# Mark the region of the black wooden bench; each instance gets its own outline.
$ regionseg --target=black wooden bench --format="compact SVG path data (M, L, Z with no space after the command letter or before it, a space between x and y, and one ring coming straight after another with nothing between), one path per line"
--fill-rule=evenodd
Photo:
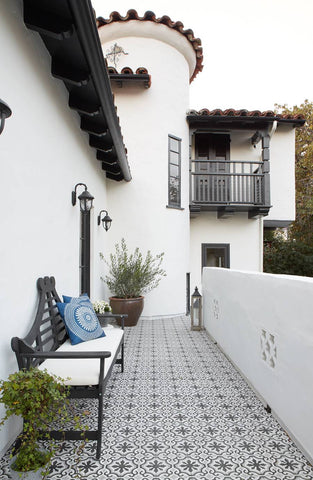
M88 430L81 432L74 430L49 432L53 439L80 440L83 434L85 439L97 441L96 459L100 459L101 449L101 441L103 417L103 398L106 385L115 364L120 364L122 373L124 368L124 319L128 315L117 315L107 314L111 319L115 317L120 319L122 328L110 326L104 328L106 336L76 345L71 345L62 319L59 313L56 303L61 301L56 291L54 277L46 277L37 279L37 286L39 293L39 302L36 316L33 324L28 334L22 339L16 337L12 338L11 345L16 356L19 369L27 369L34 367L45 369L50 373L66 379L65 383L70 386L70 398L94 398L98 400L98 425L97 430Z

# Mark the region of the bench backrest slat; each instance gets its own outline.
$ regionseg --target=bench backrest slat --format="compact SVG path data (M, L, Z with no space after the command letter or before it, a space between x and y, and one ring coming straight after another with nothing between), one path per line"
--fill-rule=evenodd
M46 351L55 350L67 339L67 335L64 323L59 313L56 302L61 302L55 288L55 281L54 277L38 278L37 285L39 296L39 301L36 316L33 324L29 332L23 340L16 337L12 340L12 349L16 352L19 368L27 368L30 366L36 366L41 362L37 360L32 360L30 365L26 365L19 355L19 353L38 351Z

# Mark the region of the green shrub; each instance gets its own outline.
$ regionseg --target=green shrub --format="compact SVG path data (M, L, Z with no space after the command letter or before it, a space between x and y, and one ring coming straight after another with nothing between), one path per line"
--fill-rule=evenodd
M20 445L15 462L12 468L20 472L26 472L32 470L37 470L47 463L50 459L55 450L54 445L51 441L49 450L44 452L40 449L39 440L44 433L45 438L49 439L49 424L56 420L60 421L61 424L72 419L67 409L69 390L61 378L55 378L46 371L35 368L29 370L21 370L10 375L7 380L0 380L0 402L4 404L6 411L4 418L0 421L0 427L12 415L22 416L24 420L24 428L20 438ZM76 422L77 427L80 427L78 420L74 418Z
M313 277L313 247L305 244L297 240L286 240L280 237L273 237L272 240L265 242L264 249L264 272L270 273L296 275Z

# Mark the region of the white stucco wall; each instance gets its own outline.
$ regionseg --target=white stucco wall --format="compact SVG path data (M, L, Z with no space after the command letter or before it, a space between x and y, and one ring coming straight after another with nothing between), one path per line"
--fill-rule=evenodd
M295 129L290 125L279 125L273 134L270 140L270 178L271 206L268 216L264 217L265 220L287 221L291 221L295 219ZM258 161L262 161L262 155L261 142L258 143L255 149L251 144L251 137L255 131L240 132L236 131L231 133L230 156L231 160Z
M231 217L218 219L216 212L203 212L198 216L191 219L190 238L190 255L191 277L191 290L196 286L201 290L201 278L202 250L201 245L206 243L221 244L230 244L230 269L243 269L251 271L262 271L263 253L262 245L263 239L263 222L262 218L248 219L247 213L238 213Z
M294 221L295 217L295 130L289 126L279 126L272 138L270 144L270 167L271 189L271 203L272 207L266 220Z
M255 147L251 144L251 139L256 130L239 130L233 130L230 135L231 140L230 145L230 160L237 161L241 161L258 162L262 161L261 154L262 154L261 143L260 141Z
M118 72L125 66L132 68L134 73L139 66L147 68L152 80L151 88L135 87L114 88L115 102L117 106L132 173L132 181L118 189L112 182L108 183L108 198L114 224L112 226L111 247L123 237L132 250L137 246L145 253L149 248L154 254L164 251L165 255L163 266L168 276L163 278L158 288L146 296L143 316L150 317L183 314L186 307L186 273L189 269L189 227L188 166L189 146L188 127L185 119L189 100L189 65L180 48L173 46L172 38L183 44L184 49L189 55L192 48L186 39L181 35L167 27L149 22L134 21L102 27L99 32L102 41L112 37L111 41L102 43L104 54L116 43L129 55L121 55L117 67ZM182 209L167 208L168 202L168 134L173 135L182 139ZM136 29L129 31L129 23L136 23ZM108 27L110 33L104 36Z
M81 133L78 115L67 107L68 94L62 82L52 78L50 71L51 59L38 35L27 30L23 24L21 1L1 2L0 31L0 42L3 47L1 59L1 98L12 108L12 116L8 118L0 138L2 208L0 250L1 256L0 298L1 312L0 361L0 378L4 379L17 368L16 358L10 347L10 341L13 336L24 336L33 322L37 304L36 279L45 275L55 275L59 294L79 295L79 206L73 207L71 203L71 192L76 183L84 182L95 198L95 206L91 221L92 251L106 250L110 233L96 225L97 215L100 210L107 207L106 184L105 175L95 157L95 151L88 146L88 135ZM92 296L99 299L103 294L103 286L100 281L100 264L98 256L94 256L92 268ZM12 423L0 430L0 453L12 438L13 440L19 424ZM4 409L0 404L0 418Z
M203 274L204 325L209 333L248 380L265 403L271 407L273 415L277 417L291 436L312 463L313 456L313 440L312 433L313 411L312 401L313 393L312 379L313 351L313 330L312 321L313 299L313 279L304 277L284 276L205 267Z
M295 129L290 125L279 125L273 134L270 140L270 178L271 208L268 215L264 220L291 221L295 219ZM255 149L251 143L251 137L255 131L235 131L231 133L230 156L230 160L258 161L262 161L262 155L261 142L258 143Z

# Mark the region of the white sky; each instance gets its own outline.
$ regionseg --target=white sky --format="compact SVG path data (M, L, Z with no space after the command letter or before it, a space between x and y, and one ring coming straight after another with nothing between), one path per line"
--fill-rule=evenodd
M306 98L313 102L313 0L142 0L91 0L97 15L107 18L112 11L117 11L124 16L129 9L134 8L141 17L148 10L152 10L158 18L166 14L174 21L181 21L186 29L191 27L195 36L201 38L204 57L204 67L191 85L190 107L198 110L202 108L237 108L266 110L274 108L274 104L300 105Z

